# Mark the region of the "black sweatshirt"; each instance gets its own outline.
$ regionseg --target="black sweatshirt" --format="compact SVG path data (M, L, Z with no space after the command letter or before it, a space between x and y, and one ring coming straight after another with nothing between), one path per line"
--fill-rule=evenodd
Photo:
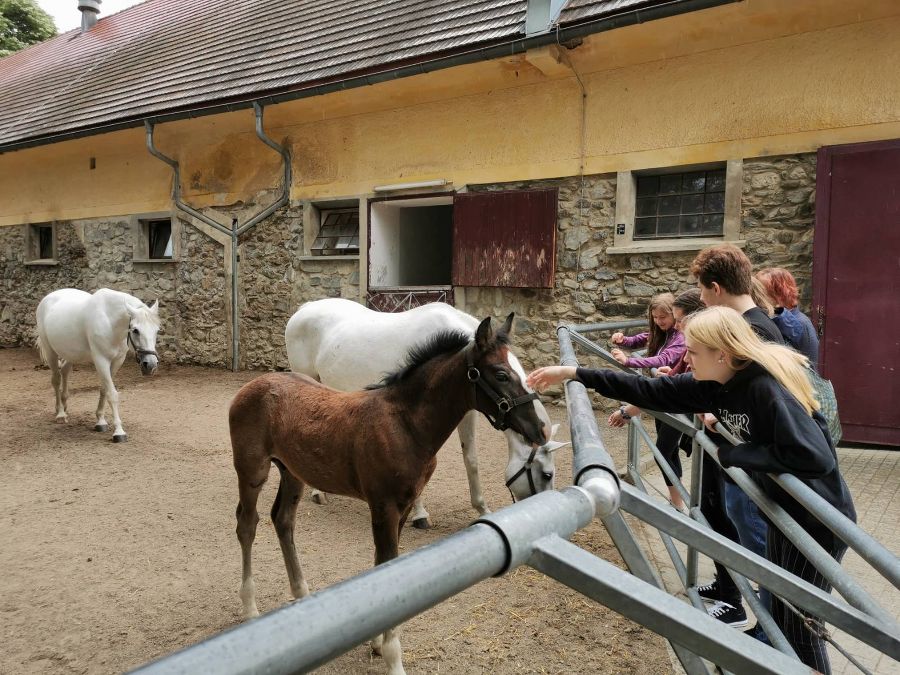
M747 470L765 493L781 506L828 551L836 540L833 533L766 475L784 473L793 474L855 523L856 515L851 495L839 471L836 453L828 433L825 419L817 412L811 417L791 394L758 364L752 363L724 385L714 381L698 381L689 373L668 377L650 378L608 369L600 370L578 368L576 379L605 396L630 403L645 409L691 414L712 411L720 422L742 441L740 445L719 448L719 459L724 467L739 467Z

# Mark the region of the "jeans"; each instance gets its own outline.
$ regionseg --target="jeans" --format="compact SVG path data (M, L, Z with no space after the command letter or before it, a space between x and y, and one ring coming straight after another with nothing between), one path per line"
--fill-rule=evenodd
M763 519L756 504L752 501L740 487L735 484L725 480L724 484L725 502L726 513L735 526L742 546L762 557L766 558L767 524ZM771 612L771 594L765 589L760 586L759 595L762 605Z

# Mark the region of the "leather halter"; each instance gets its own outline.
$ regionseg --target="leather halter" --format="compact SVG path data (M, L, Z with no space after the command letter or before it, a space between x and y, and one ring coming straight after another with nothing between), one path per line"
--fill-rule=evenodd
M535 485L531 471L538 447L533 447L527 460L523 466L510 478L506 481L505 485L510 492L514 504L517 500L511 489L511 484L517 480L522 473L526 473L531 492L530 496L534 496L538 492Z
M479 370L474 365L472 347L467 352L467 378L476 388L480 387L493 401L497 407L497 413L493 416L489 413L484 413L491 424L495 429L503 431L509 428L505 417L516 407L537 399L539 394L533 392L511 399L498 392L486 381L482 378Z
M131 327L130 325L127 334L127 341L135 353L135 358L137 363L140 364L143 357L149 355L155 356L158 360L159 359L157 351L141 349L135 344L131 334Z

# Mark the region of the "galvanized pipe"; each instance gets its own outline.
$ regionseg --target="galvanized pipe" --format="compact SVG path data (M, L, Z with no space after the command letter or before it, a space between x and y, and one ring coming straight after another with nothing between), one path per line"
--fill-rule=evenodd
M769 673L773 675L784 675L790 673L808 675L809 669L797 660L764 645L758 641L731 628L675 598L660 589L655 588L609 563L558 537L550 536L535 543L535 552L529 563L534 567L578 591L667 638L675 645L680 645L736 672Z
M825 578L850 604L882 622L900 635L900 630L893 616L882 608L841 566L828 552L779 505L767 495L762 490L742 469L729 468L723 469L746 494L751 498L770 520L816 568ZM718 463L718 447L702 430L695 436L711 457Z
M482 580L501 573L509 558L503 538L497 530L485 524L475 524L462 531L285 606L144 666L133 672L149 675L212 673L223 675L262 673L272 675L308 672L382 632L405 621ZM514 509L529 503L529 499L508 508Z
M237 218L233 218L230 229L221 225L201 212L191 207L181 199L180 182L180 171L178 162L161 153L154 145L153 134L155 124L149 120L144 120L147 146L150 153L170 166L174 172L173 199L176 207L218 231L229 236L231 241L231 297L232 339L231 353L232 371L236 372L239 367L239 337L240 327L238 314L239 304L239 280L238 271L239 257L238 248L240 235L246 232L283 206L289 202L289 195L292 178L292 166L289 151L265 134L263 123L263 108L259 103L254 101L255 127L257 137L280 154L283 162L283 183L281 195L275 202L251 218L243 226L239 226Z
M804 504L825 525L897 588L900 589L900 559L889 551L880 543L838 511L834 507L795 476L788 474L768 474L775 482L799 502Z
M581 484L582 476L590 469L597 469L601 472L594 475L595 490L602 492L604 503L602 516L615 510L618 505L619 480L614 468L614 464L601 439L595 416L584 384L570 379L565 386L566 399L573 447L573 484ZM558 337L561 355L561 364L569 366L577 366L574 349L569 338L570 332L562 325L558 330Z
M719 561L727 567L755 580L765 588L816 615L882 652L900 660L900 633L894 630L891 623L885 624L864 610L852 607L813 585L796 577L782 568L725 537L673 510L662 508L648 496L628 485L622 485L622 509Z
M635 319L633 320L616 320L587 324L575 324L567 325L566 328L571 332L576 333L599 332L618 329L639 328L647 326L647 319Z

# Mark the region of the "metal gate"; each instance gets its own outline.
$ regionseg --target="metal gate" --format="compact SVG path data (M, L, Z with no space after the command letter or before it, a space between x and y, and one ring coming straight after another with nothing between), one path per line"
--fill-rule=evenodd
M750 578L799 609L804 609L892 658L900 660L900 630L891 614L873 599L789 516L741 472L726 470L795 546L802 551L846 600L840 600L708 529L699 511L699 460L690 492L691 518L648 497L632 455L628 470L635 485L621 484L602 441L586 388L571 380L565 387L573 450L573 485L562 490L545 492L484 517L462 531L141 668L140 673L291 673L308 671L485 579L527 564L667 638L688 673L710 673L714 663L728 671L781 674L810 672L796 657L745 579ZM775 647L770 647L708 616L696 591L698 553L720 561L730 569ZM779 475L775 480L895 586L900 589L900 560L791 475ZM691 604L669 595L623 516L623 510L658 531L666 542ZM629 569L630 574L568 542L572 534L596 517L601 518ZM621 323L561 326L558 332L563 365L577 365L573 341L618 367L610 354L581 334L620 327ZM696 454L708 450L715 459L715 444L685 416L649 413L692 436ZM688 561L684 564L670 539L674 538L688 544ZM643 429L632 423L630 445L634 454Z

